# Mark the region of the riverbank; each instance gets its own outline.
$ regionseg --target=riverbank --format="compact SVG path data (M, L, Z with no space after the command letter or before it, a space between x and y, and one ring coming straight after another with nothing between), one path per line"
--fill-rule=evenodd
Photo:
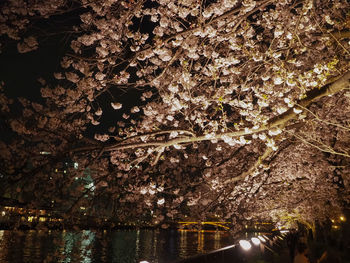
M178 261L173 263L209 263L213 262L218 263L289 263L294 263L293 262L288 241L289 235L280 236L270 237L267 242L261 242L258 247L253 245L250 249L245 250L238 243L206 254L196 256ZM306 239L301 235L297 241L297 243L306 241L307 255L310 263L316 263L326 251L330 256L330 260L325 262L338 263L350 263L350 236L344 227L342 230L327 232L327 230L319 231L317 237L310 237Z
M211 262L220 263L233 263L231 262L240 263L289 263L289 257L287 244L285 239L286 235L281 235L278 231L268 236L256 236L249 240L244 240L250 242L250 246L246 247L242 246L239 241L233 245L216 250L206 254L199 255L189 258L174 262L175 263L213 263ZM257 242L257 239L261 241Z

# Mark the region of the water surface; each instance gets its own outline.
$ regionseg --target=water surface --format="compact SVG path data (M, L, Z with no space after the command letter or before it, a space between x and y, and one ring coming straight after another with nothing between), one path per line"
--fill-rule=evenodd
M78 231L42 231L30 230L24 231L0 230L0 262L26 262L31 263L40 262L82 262L87 263L98 262L133 263L137 263L143 260L154 263L171 262L224 247L232 244L233 240L227 232L221 231L189 231L167 230L126 230L104 231L92 231L88 230Z

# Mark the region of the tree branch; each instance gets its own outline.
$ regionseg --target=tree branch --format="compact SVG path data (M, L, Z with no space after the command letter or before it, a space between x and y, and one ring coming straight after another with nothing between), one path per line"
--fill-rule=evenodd
M151 147L167 147L175 145L205 141L214 140L224 140L228 138L232 138L259 133L273 128L277 128L281 129L285 127L289 121L297 118L298 114L294 112L293 107L284 113L269 120L266 125L264 125L257 129L253 129L249 127L236 131L217 134L208 134L200 136L184 137L161 141L152 141L136 143L124 143L131 139L127 137L124 141L108 145L104 147L104 151L112 151L129 149ZM306 93L306 97L298 102L296 108L306 108L313 102L325 96L329 96L334 94L349 87L350 79L350 71L335 79L333 83L327 84L320 88L315 88ZM101 147L91 146L82 147L71 150L72 153L77 152L94 151ZM150 133L148 135L156 134L167 133L172 131L158 131L160 132ZM193 133L186 131L187 134L193 135ZM145 136L146 134L141 135L137 135L137 137Z
M329 153L332 154L339 155L350 158L350 154L349 153L336 151L331 147L325 144L320 141L316 140L313 141L315 141L321 145L321 146L318 145L309 141L301 136L300 136L295 133L294 133L287 131L289 134L295 137L300 140L304 143L317 149L323 152Z

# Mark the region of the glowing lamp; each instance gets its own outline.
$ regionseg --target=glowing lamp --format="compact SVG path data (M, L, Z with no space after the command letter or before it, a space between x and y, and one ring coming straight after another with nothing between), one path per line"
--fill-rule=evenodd
M241 247L245 250L249 250L251 247L251 245L249 241L245 240L240 240L239 243Z
M261 243L260 239L256 238L257 237L252 237L251 240L254 245L259 245Z
M140 261L139 263L150 263L148 261L142 260L144 261Z
M260 236L258 236L258 240L259 238L262 242L266 242L266 239L264 237Z
M345 217L344 216L340 216L340 220L343 221L345 221Z

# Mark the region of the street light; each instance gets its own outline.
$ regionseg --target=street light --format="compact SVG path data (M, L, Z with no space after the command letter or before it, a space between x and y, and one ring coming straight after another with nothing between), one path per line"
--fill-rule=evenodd
M264 237L260 236L258 236L258 240L259 238L262 242L266 242L266 239Z
M261 243L260 239L256 238L257 237L252 237L251 240L254 245L259 245Z
M251 245L249 241L245 240L240 240L239 243L241 247L245 250L249 250L251 247Z

